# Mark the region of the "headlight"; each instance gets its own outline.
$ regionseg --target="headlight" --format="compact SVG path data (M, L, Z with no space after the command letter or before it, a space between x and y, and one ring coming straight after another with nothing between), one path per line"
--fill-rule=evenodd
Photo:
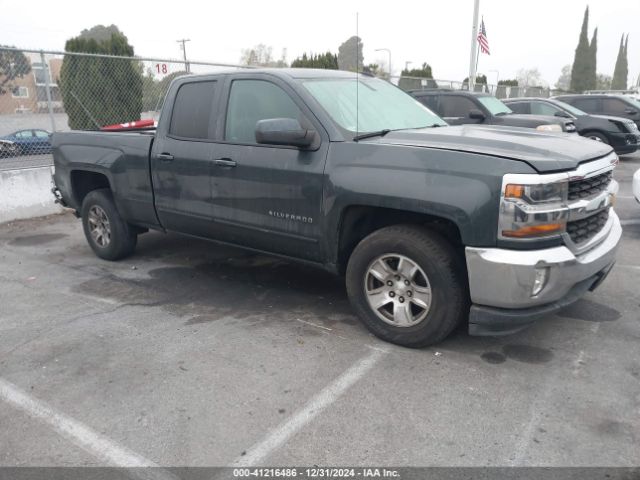
M552 175L518 175L505 175L501 198L498 236L502 239L534 239L557 236L565 232L568 213L566 205L568 194L568 180L566 174Z
M548 124L544 125L540 125L535 129L539 131L556 132L562 132L563 130L561 126L556 124Z

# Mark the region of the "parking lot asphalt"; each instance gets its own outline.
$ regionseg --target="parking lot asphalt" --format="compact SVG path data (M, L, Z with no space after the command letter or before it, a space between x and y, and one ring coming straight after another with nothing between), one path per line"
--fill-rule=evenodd
M617 209L625 227L617 264L604 285L574 305L515 335L495 338L471 337L461 330L438 346L414 351L385 343L368 334L351 312L341 279L307 267L207 242L157 233L141 235L135 256L113 264L96 258L85 243L80 222L70 214L0 225L0 465L82 466L95 465L268 465L519 466L640 466L640 206L631 198L631 174L640 167L640 155L624 157L615 174L621 186Z

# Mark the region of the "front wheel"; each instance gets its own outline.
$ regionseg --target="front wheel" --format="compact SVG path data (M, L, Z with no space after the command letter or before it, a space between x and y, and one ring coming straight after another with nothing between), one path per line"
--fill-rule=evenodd
M452 332L468 313L468 296L463 264L454 248L438 234L422 227L410 225L398 225L384 228L373 233L360 242L349 259L346 277L347 292L354 309L366 327L377 336L387 341L409 347L420 347L439 342Z
M98 189L88 193L82 204L81 214L84 232L88 243L98 257L108 260L116 260L126 257L134 251L137 241L137 235L133 227L124 221L117 209L110 190L106 189Z
M606 144L610 143L607 138L603 135L599 133L595 132L589 132L585 134L586 138Z

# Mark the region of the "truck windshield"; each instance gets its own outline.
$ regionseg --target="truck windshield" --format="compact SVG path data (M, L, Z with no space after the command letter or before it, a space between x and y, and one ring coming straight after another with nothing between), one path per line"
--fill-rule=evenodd
M514 112L500 100L495 97L491 96L481 96L477 98L489 112L493 115L509 114Z
M304 86L338 125L351 133L364 133L385 130L395 130L421 128L435 126L444 126L448 124L415 99L398 88L385 81L374 78L359 78L358 90L355 79L344 78L340 79L316 79L305 81ZM356 119L356 109L358 109L358 115ZM356 89L358 93L358 98L356 99Z

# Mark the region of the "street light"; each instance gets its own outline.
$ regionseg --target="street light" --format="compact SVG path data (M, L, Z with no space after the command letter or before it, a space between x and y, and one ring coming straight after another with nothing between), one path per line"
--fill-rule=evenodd
M405 71L406 71L410 70L408 69L409 65L413 63L412 61L405 61Z
M386 48L381 48L379 49L375 49L376 52L381 51L385 51L388 53L388 57L389 75L389 79L391 80L392 73L391 58L391 53L390 49Z

